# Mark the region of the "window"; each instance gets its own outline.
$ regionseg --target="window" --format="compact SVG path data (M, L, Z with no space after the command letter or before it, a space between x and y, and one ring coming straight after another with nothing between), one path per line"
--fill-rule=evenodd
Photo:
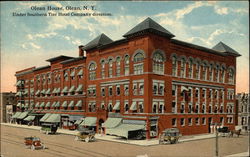
M112 96L113 92L112 94L112 86L109 86L109 96Z
M157 113L157 106L158 106L157 102L153 102L153 113Z
M128 76L129 74L129 57L127 54L124 59L124 70L125 76Z
M198 98L200 93L199 94L199 89L197 89L196 88L195 93L196 98Z
M181 126L185 126L185 119L183 118L180 119L180 124Z
M105 87L102 87L101 90L101 95L104 96L105 96Z
M172 126L176 126L176 118L173 118L172 121Z
M228 73L229 78L228 76L228 82L229 84L233 84L234 82L234 72L232 68L229 69L229 75Z
M95 80L96 78L96 70L95 72L96 68L96 65L93 61L91 64L90 62L89 69L89 80Z
M129 85L124 85L124 94L125 96L129 95Z
M221 75L220 82L223 83L225 82L225 68L223 66L221 70Z
M120 86L116 86L116 95L118 95L119 97L120 93Z
M188 118L188 125L191 126L192 124L192 118Z
M209 81L213 81L213 66L214 65L210 64L209 71Z
M159 86L160 86L159 89L159 95L164 95L164 84L160 83Z
M139 102L138 105L139 103L139 113L143 113L144 112L143 108L144 108L143 102Z
M110 58L108 62L109 67L108 76L111 78L113 75L113 60Z
M134 62L140 62L144 60L144 56L142 52L138 52L134 57Z
M176 85L172 85L172 94L173 96L176 95Z
M218 82L219 80L219 70L217 69L215 69L215 80L213 81Z
M95 97L96 95L96 87L89 87L88 90L88 96L91 97Z
M165 108L164 103L165 102L160 102L159 105L159 113L164 113Z
M201 80L207 80L207 66L204 64L202 68L202 76Z
M158 84L157 83L153 83L153 94L156 95L157 95L158 91Z
M51 74L50 73L47 74L47 81L48 81L48 84L51 84ZM31 81L32 81L32 80ZM32 83L32 82L31 82Z
M202 113L205 113L206 111L206 105L204 103L202 106Z
M125 101L124 104L125 104L124 109L125 107L125 112L128 112L129 108L129 104L128 101Z
M202 93L202 97L205 98L206 98L206 89L201 90L204 91Z
M139 83L139 95L143 95L144 93L144 83Z
M196 65L195 77L196 79L200 79L200 64L198 62Z
M139 63L141 64L134 64L134 74L143 74L143 63Z
M120 72L121 58L119 57L117 57L116 62L116 76L120 76Z
M105 60L102 60L101 63L101 78L105 78Z
M137 52L139 53L136 53L133 59L134 63L136 63L138 64L134 64L134 74L143 74L143 70L144 72L143 67L144 65L142 61L144 60L144 54L141 52ZM139 62L141 62L141 63L137 63Z
M173 76L177 76L177 59L174 55L174 57L172 57L172 74Z
M212 105L209 105L209 107L208 112L211 113L212 113Z
M206 118L204 116L202 119L202 125L206 125Z
M164 96L164 82L155 80L153 80L153 95L157 95Z
M192 78L193 76L192 77L193 73L193 61L191 60L189 60L188 67L188 78Z
M200 123L199 119L200 120L199 118L195 118L195 121L196 125L199 125Z
M185 74L186 70L185 72L186 66L186 62L184 58L182 58L181 61L181 67L180 76L181 78L185 78Z
M188 113L191 113L192 111L192 105L193 104L189 103L188 108Z
M164 58L162 54L163 53L161 53L157 51L157 52L154 53L153 60L153 72L159 74L164 74Z
M182 103L180 109L180 113L184 113L185 111L185 105L186 104Z
M176 113L176 102L174 100L172 103L172 113Z
M137 95L137 83L133 83L133 95Z

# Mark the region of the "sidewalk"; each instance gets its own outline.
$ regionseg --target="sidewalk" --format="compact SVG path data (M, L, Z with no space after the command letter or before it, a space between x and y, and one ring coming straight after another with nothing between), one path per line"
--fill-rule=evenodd
M249 157L250 153L249 155L249 152L244 152L242 153L234 154L226 156L224 157Z
M101 140L116 142L121 143L132 144L142 146L147 146L158 145L159 143L158 139L142 140L129 140L123 139L119 137L107 135L96 134L95 137L96 139ZM203 134L199 135L187 136L183 136L179 139L179 143L193 141L197 140L201 140L210 138L214 138L216 136L213 134ZM1 125L9 126L14 127L23 128L27 129L40 130L41 127L39 126L31 126L16 124L5 123L1 123ZM57 132L58 133L72 135L76 135L77 131L68 130L64 129L58 129Z

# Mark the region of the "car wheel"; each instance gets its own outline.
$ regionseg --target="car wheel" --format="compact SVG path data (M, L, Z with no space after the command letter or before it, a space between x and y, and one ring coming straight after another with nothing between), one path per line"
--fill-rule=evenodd
M35 146L33 145L31 145L31 150L35 150Z
M85 142L87 142L88 143L90 139L89 138L88 136L86 139L85 137Z

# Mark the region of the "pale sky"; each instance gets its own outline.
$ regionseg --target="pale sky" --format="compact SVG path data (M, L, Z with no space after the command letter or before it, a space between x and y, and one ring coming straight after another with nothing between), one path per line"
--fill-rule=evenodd
M27 68L34 66L44 66L50 64L44 60L60 55L78 56L78 45L84 45L103 32L113 40L121 39L123 35L134 26L148 17L153 19L176 36L175 39L181 40L209 48L213 48L220 40L241 54L242 56L237 59L237 76L236 92L249 92L249 3L246 1L233 2L227 1L212 1L208 2L200 1L196 2L192 1L185 1L179 2L173 1L169 2L165 1L161 2L102 2L98 1L78 2L46 2L1 2L1 87L2 92L16 91L14 84L16 83L15 72ZM28 16L20 17L12 16L13 12L23 13L32 12L45 13L49 11L32 11L31 6L45 7L50 6L64 7L69 6L87 6L93 5L97 8L95 12L106 13L111 13L113 16L93 17L34 17ZM64 10L63 12L73 12ZM91 13L94 11L87 11Z

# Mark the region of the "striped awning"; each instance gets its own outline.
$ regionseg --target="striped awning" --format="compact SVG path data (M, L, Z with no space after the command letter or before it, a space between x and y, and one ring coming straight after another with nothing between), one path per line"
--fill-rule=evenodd
M54 88L52 92L53 94L57 93L57 88Z
M16 118L19 119L23 119L27 116L29 112L23 112Z
M79 125L88 126L96 126L97 117L86 117L82 123Z
M59 94L60 94L61 89L59 88L58 87L56 93Z
M21 80L18 80L16 84L16 86L20 86L21 84Z
M121 125L122 119L123 118L108 118L102 125L102 127L109 128L114 128L118 126L120 123Z
M14 95L17 96L21 97L22 93L19 91Z
M35 106L35 107L39 107L40 106L38 101Z
M82 100L79 100L76 105L76 107L81 107L82 105Z
M145 129L145 125L128 124L120 124L120 125L114 128L106 129L106 134L114 135L123 137L128 138L128 135L130 131L143 130Z
M60 101L58 101L55 106L56 107L60 107Z
M40 122L45 122L46 119L48 119L48 117L52 114L50 113L46 113L40 120Z
M45 122L54 123L60 123L61 121L61 115L59 114L51 114L45 121Z
M78 73L77 75L79 76L83 75L83 69L81 69Z
M31 121L35 119L35 116L29 116L25 118L24 121Z
M45 102L41 102L40 107L45 107Z
M113 110L120 110L120 102L118 100L113 108Z
M76 90L76 92L80 92L83 91L83 85L81 84L79 84Z
M54 101L51 107L56 107L56 102L57 104L56 100L55 103Z
M68 106L67 101L64 101L62 105L62 107L67 107Z
M135 101L134 101L131 106L130 109L130 110L134 111L137 110L137 106Z
M17 112L10 118L16 118L23 112Z
M74 85L72 86L71 87L68 92L70 93L74 91L75 90L75 86Z
M46 107L50 107L50 102L47 102L45 106Z
M62 91L62 93L67 93L68 92L68 88L69 87L65 86Z
M46 92L46 94L52 94L50 93L51 89L49 87Z
M39 95L40 91L41 90L37 90L35 94L36 96Z
M70 101L69 106L70 107L74 107L74 101Z

